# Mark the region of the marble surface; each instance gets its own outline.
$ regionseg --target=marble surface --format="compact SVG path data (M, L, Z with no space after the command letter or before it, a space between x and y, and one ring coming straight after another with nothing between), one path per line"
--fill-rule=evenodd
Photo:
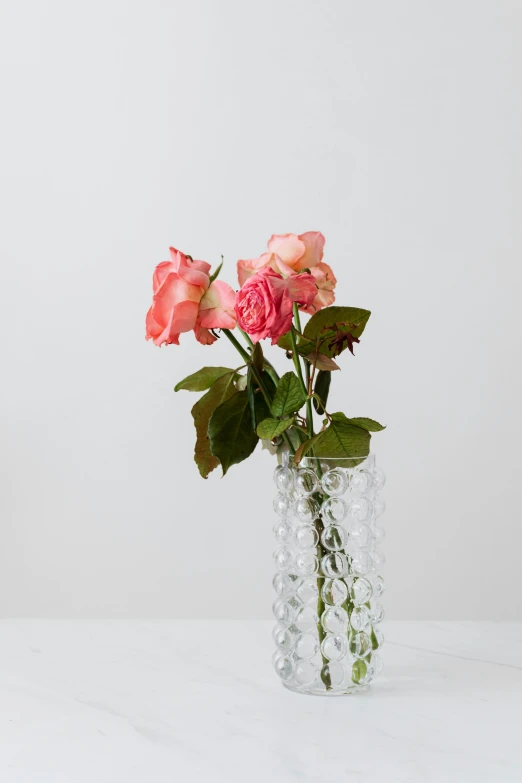
M355 783L447 783L519 783L522 779L522 624L466 623L385 623L384 673L368 693L334 699L298 695L283 688L271 670L271 623L200 621L52 621L6 620L0 622L0 781L4 783L164 783L303 781L348 781Z

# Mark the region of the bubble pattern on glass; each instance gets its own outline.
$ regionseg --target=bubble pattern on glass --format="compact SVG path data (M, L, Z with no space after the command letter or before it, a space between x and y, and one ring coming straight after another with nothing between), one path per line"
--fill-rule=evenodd
M380 627L384 614L382 598L385 589L380 569L384 561L382 546L384 535L383 516L386 506L382 495L385 479L382 469L376 466L374 456L370 456L359 464L347 468L324 461L319 470L313 460L303 462L298 468L292 466L286 457L284 464L276 468L274 479L276 489L274 501L275 521L273 530L276 543L273 610L275 623L273 664L277 674L288 687L304 692L331 695L347 693L369 686L383 669L382 655L383 635Z

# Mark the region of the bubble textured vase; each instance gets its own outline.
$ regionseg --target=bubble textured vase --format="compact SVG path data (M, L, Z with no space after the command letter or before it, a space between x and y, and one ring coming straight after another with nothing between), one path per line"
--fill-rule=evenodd
M365 690L381 672L383 666L380 651L383 641L380 625L384 616L381 600L385 585L379 571L385 560L380 546L385 533L380 521L386 507L381 492L385 482L383 471L376 466L374 454L364 458L342 459L308 459L293 467L286 454L283 463L276 468L274 476L277 492L274 503L277 520L274 526L277 548L274 554L276 570L273 582L276 596L272 609L277 622L273 633L276 649L273 659L276 672L286 687L302 693L334 696Z

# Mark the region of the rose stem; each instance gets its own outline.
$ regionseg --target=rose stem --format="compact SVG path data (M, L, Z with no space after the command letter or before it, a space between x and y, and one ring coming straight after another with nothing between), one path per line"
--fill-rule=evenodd
M271 363L263 356L266 371L273 381L276 386L280 378L277 372ZM247 343L250 350L253 350L254 344L249 335L245 332L239 327L237 327L239 332L243 335L244 338Z
M294 361L299 378L306 393L310 395L310 370L308 362L304 359L306 382L306 387L304 383L299 356L297 349L297 341L294 327L292 326L291 338L292 342ZM322 589L325 582L324 577L318 576L317 581L318 592L317 609L318 618L317 629L320 646L325 639L326 633L321 622L322 615L325 610L325 604L322 595ZM306 415L308 435L311 440L314 436L312 405L309 395L306 402L307 415ZM315 520L315 527L317 531L319 538L317 549L320 564L325 553L321 543L321 534L324 527L321 517ZM299 333L302 333L299 311L297 304L295 302L293 307L296 326ZM323 681L327 691L331 689L331 679L329 673L325 672ZM328 659L326 659L321 650L321 655L323 663L323 668L328 665ZM317 473L321 478L322 472L319 460L317 460Z
M261 377L252 363L251 358L247 352L231 332L227 329L222 329L222 331L236 348L245 361L247 362L266 402L269 410L271 406L271 399ZM294 448L287 433L283 431L282 435L293 457L294 452Z
M309 437L311 439L314 435L313 422L312 405L310 397L309 395L306 402L307 416L307 425ZM303 359L305 367L306 385L305 390L308 396L311 392L310 385L310 370L309 363L304 359ZM294 316L298 332L302 333L299 311L297 304L295 302L293 306L294 312ZM299 357L297 350L297 343L294 331L292 334L292 343L294 354L297 358L300 368Z

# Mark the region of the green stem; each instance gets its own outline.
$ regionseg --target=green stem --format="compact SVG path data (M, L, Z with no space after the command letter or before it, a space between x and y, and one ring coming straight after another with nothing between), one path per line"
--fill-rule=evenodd
M248 364L250 369L269 408L270 409L272 401L264 384L261 376L251 362L251 358L229 329L222 329L222 331ZM294 448L288 435L285 431L282 435L292 455L294 454Z
M304 359L306 382L304 380L299 356L297 348L297 337L295 328L292 326L291 336L294 366L304 391L308 395L310 391L309 387L310 381L310 372L309 363ZM309 396L306 402L307 416L306 414L308 434L310 439L314 436L313 422L312 403ZM298 332L301 332L301 325L298 305L294 303L293 308L295 321Z
M271 363L264 356L264 362L265 368L268 374L274 382L276 386L280 379L279 375ZM242 334L246 341L251 352L255 346L249 335L238 327L239 332Z
M295 327L292 325L291 331L292 351L294 366L302 388L305 393L308 394L308 391L305 385L297 347Z
M302 330L300 316L300 312L298 306L294 303L293 309L296 328L297 334L302 334ZM305 370L305 375L308 383L310 378L310 373L309 364L306 360L304 360Z
M300 315L299 309L296 303L294 303L293 308L295 322L297 330L300 334L302 334L302 330L301 326Z
M279 382L280 378L278 374L272 364L264 356L264 361L265 369L268 374L276 386ZM237 326L239 332L242 334L250 350L253 351L254 347L255 347L253 342L249 335Z
M247 351L243 347L229 329L222 329L222 331L225 335L238 351L246 362L249 363L251 362L251 358Z
M308 398L306 403L307 415L308 431L308 435L310 439L314 437L313 421L312 412L312 405L311 400L312 399Z
M291 335L294 361L298 376L307 394L310 394L310 370L309 363L303 358L305 368L306 386L304 384L299 355L297 349L297 336L293 326ZM326 633L321 622L321 617L325 610L325 603L322 596L322 591L325 581L324 577L318 575L317 580L318 593L317 610L318 618L317 629L320 646L326 637ZM306 408L307 412L306 416L308 435L309 439L314 436L312 405L311 397L307 397ZM315 526L319 537L317 551L320 564L325 553L321 543L321 534L324 528L323 520L319 517L315 522ZM298 333L302 332L299 312L297 304L294 303L294 318ZM326 690L331 690L331 679L329 674L325 674L323 680ZM323 668L328 665L328 659L321 653ZM319 477L321 477L322 471L318 460L317 469ZM325 499L319 495L319 501L321 502Z
M326 607L322 595L322 589L326 581L324 576L317 576L318 595L317 604L317 613L318 617L317 628L319 643L321 646L326 636L326 632L322 626L321 619ZM315 522L315 527L319 536L319 540L317 548L317 552L320 564L325 553L320 539L324 526L320 516ZM331 689L331 679L329 674L325 673L321 678L327 691ZM321 649L321 654L323 669L328 665L329 661L324 655ZM320 500L323 497L319 496Z
M238 330L243 336L245 340L252 350L254 348L254 344L252 340L249 335L238 326Z

